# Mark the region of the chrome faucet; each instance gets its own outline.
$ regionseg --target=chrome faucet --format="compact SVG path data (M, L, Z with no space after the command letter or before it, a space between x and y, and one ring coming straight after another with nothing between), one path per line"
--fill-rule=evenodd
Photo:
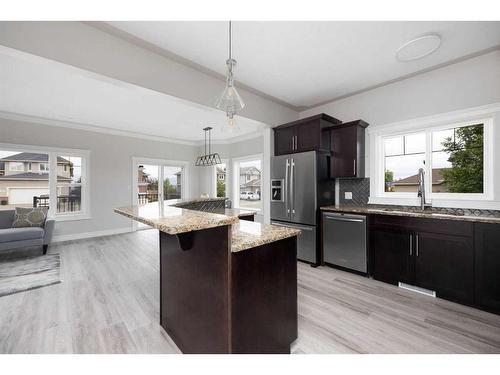
M425 173L423 168L420 168L418 172L419 183L418 187L418 191L417 195L420 199L420 204L421 210L425 210L425 208L430 207L431 207L431 204L426 203L425 194Z

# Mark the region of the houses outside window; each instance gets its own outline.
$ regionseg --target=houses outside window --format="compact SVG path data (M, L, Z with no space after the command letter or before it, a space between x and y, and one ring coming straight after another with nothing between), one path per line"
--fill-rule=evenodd
M491 156L490 135L492 123L492 119L484 119L475 121L431 127L406 133L392 134L380 136L380 141L376 147L381 154L377 154L377 164L381 167L378 171L376 179L379 193L378 197L393 197L398 198L415 197L419 187L418 171L421 167L425 173L426 194L431 199L466 199L470 200L479 199L489 199L491 191L491 173L493 160Z
M216 197L227 197L228 191L226 184L227 179L226 176L227 172L227 168L226 163L222 163L215 166L215 170L216 190Z
M86 168L88 157L88 153L84 151L78 152L59 153L52 150L45 152L39 150L33 151L18 150L17 147L12 149L1 147L0 152L0 209L12 209L16 207L48 207L49 215L57 217L61 220L77 218L88 215L88 206ZM51 163L55 168L50 168Z
M235 176L237 179L235 186L238 199L235 199L235 206L241 208L246 208L256 210L262 210L262 158L259 156L258 158L254 157L237 160L234 163Z

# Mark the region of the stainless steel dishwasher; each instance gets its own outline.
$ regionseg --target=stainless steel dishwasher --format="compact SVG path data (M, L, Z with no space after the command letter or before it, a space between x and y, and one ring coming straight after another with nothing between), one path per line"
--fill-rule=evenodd
M329 212L323 212L323 258L324 262L334 265L364 273L367 273L367 257L366 234L366 216Z

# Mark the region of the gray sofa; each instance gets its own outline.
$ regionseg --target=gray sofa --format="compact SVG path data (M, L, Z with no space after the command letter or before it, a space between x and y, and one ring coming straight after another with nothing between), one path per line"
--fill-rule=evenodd
M33 246L41 246L45 255L52 238L55 222L53 219L47 219L43 228L37 227L16 228L12 228L12 223L14 219L15 210L0 210L0 251Z

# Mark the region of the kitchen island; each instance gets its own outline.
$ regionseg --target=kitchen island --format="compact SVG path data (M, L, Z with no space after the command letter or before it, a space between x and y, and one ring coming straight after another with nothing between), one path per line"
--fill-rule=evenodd
M160 238L160 323L183 353L290 353L290 344L297 338L297 285L296 240L299 230L273 225L267 225L240 219L249 216L247 211L220 207L215 200L195 200L181 202L151 203L146 205L117 208L115 212L158 229Z

